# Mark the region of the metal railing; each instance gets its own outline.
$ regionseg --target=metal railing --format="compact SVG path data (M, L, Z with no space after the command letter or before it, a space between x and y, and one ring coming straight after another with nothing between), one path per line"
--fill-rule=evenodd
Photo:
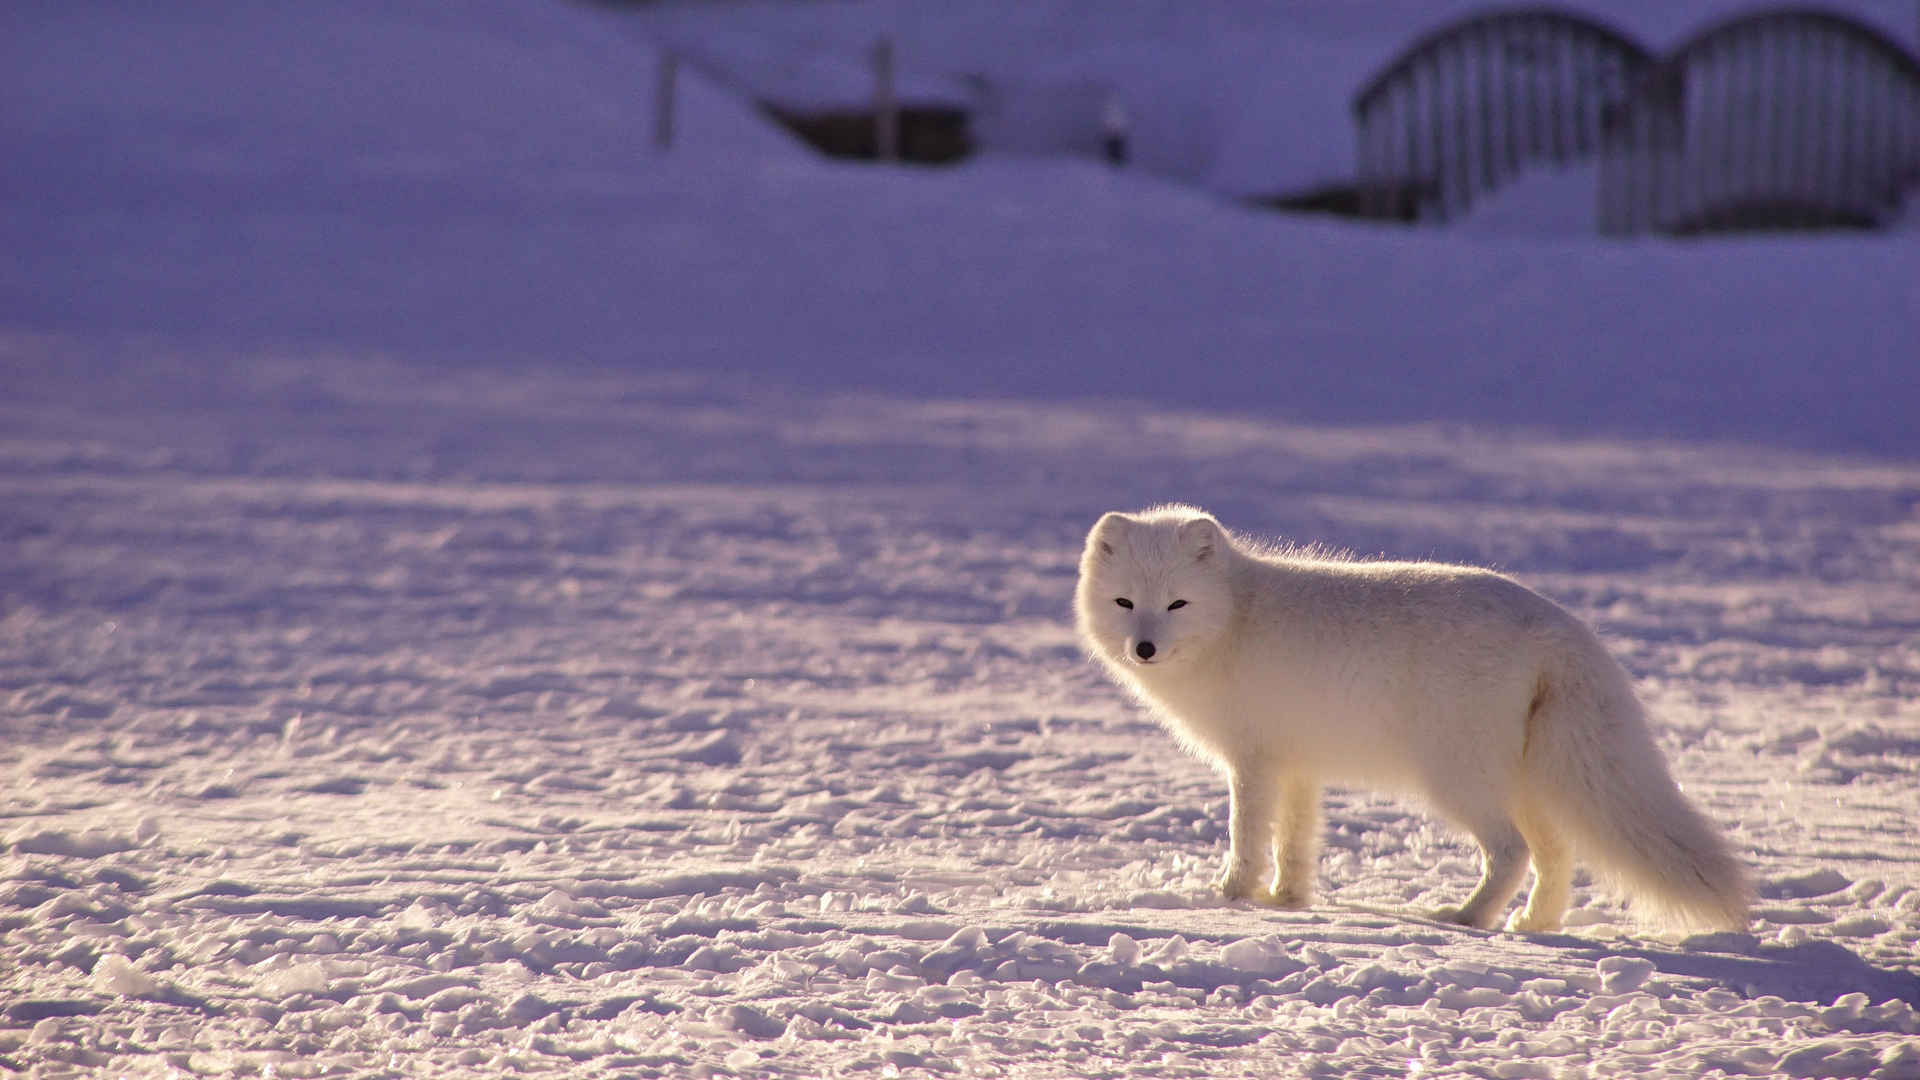
M1760 10L1714 23L1658 58L1620 31L1583 15L1555 8L1525 6L1474 15L1424 34L1363 85L1354 97L1358 204L1361 216L1416 221L1446 221L1535 162L1599 156L1598 221L1610 233L1879 224L1920 177L1920 60L1879 30L1844 14L1810 7Z
M1736 229L1874 226L1885 220L1920 176L1920 62L1880 31L1843 15L1820 9L1776 9L1745 14L1710 26L1678 45L1652 69L1606 124L1599 177L1599 220L1602 231L1619 234L1657 231L1681 234Z
M1652 60L1646 50L1619 30L1581 15L1553 8L1527 7L1491 11L1450 24L1421 37L1360 88L1354 99L1358 185L1362 216L1411 220L1445 220L1456 215L1480 195L1505 183L1532 160L1565 161L1597 152L1605 115L1620 104Z

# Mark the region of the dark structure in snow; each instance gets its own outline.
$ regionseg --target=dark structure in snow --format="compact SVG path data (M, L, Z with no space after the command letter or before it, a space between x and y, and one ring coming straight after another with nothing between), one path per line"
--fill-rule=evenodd
M1623 33L1586 16L1551 8L1528 7L1478 14L1424 34L1361 87L1353 100L1357 153L1356 204L1362 217L1442 222L1535 163L1598 156L1599 220L1604 231L1691 233L1729 229L1875 226L1887 220L1920 176L1920 60L1882 32L1845 14L1810 8L1763 9L1712 24L1658 58Z
M881 157L879 129L881 113L873 107L803 108L761 100L758 104L764 113L813 148L831 157L872 160ZM945 164L960 161L973 153L974 144L970 128L970 109L954 102L902 103L895 112L897 127L896 154L899 161L926 164Z

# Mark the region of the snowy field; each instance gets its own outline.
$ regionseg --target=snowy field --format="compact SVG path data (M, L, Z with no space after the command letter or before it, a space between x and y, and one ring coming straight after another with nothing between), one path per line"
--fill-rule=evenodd
M1914 228L1870 236L1602 243L1517 200L1458 231L1417 233L1256 213L1219 196L1229 182L998 155L938 173L820 164L696 75L682 84L682 142L664 156L647 146L654 39L823 49L914 11L923 61L942 24L912 6L723 7L625 16L565 4L349 0L310 6L25 2L0 17L0 1070L40 1076L325 1076L1920 1077L1920 248ZM1225 849L1226 789L1082 659L1067 617L1079 542L1098 513L1172 498L1204 504L1237 529L1375 553L1495 564L1596 622L1639 681L1676 775L1750 863L1761 894L1750 933L1685 938L1640 924L1583 877L1563 934L1489 934L1430 921L1478 876L1472 845L1411 805L1357 790L1330 793L1319 903L1297 913L1222 902L1211 886ZM1261 24L1281 49L1373 62L1404 37L1330 6ZM1091 34L1085 64L1138 62L1171 18L1103 21L1065 2L1049 18ZM1656 40L1723 8L1624 3ZM952 16L956 65L995 51L987 27ZM1223 138L1218 160L1256 171L1266 149Z

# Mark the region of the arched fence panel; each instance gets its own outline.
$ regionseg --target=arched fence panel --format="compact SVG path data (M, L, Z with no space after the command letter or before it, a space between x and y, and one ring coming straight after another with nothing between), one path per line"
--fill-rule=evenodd
M1618 233L1880 224L1920 180L1920 60L1881 30L1837 11L1800 7L1759 10L1714 23L1658 59L1618 30L1578 14L1546 6L1496 10L1453 22L1423 35L1363 85L1354 97L1357 209L1363 217L1445 221L1535 163L1598 156L1598 217L1603 231Z
M1446 25L1418 39L1363 86L1354 98L1358 184L1362 216L1408 220L1445 219L1456 215L1477 196L1506 182L1533 160L1565 161L1594 153L1600 145L1602 124L1653 61L1635 41L1605 24L1556 8L1526 7L1489 12Z
M1897 207L1907 189L1920 180L1920 61L1878 30L1844 15L1819 9L1775 9L1739 16L1709 27L1681 44L1642 76L1627 100L1606 119L1599 185L1601 228L1612 233L1655 231L1686 233L1732 229L1878 225Z

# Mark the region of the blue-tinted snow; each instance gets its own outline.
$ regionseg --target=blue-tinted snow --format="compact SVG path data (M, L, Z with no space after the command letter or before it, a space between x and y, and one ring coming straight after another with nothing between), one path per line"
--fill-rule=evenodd
M682 81L678 147L663 156L650 148L655 40L685 40L721 18L710 9L669 9L654 19L489 3L465 12L333 8L298 14L199 2L176 6L16 8L0 202L0 316L14 332L393 353L416 364L613 365L636 371L690 371L815 388L1029 399L1117 398L1242 410L1306 422L1440 421L1550 430L1722 439L1905 455L1920 447L1912 343L1920 339L1920 252L1910 235L1601 243L1576 226L1588 213L1579 183L1541 197L1537 180L1477 215L1504 228L1413 232L1289 218L1232 205L1216 188L1151 168L1117 173L1085 161L992 156L953 170L881 170L813 161L690 66ZM1182 43L1316 42L1275 15L1211 36L1204 18L1156 52L1149 29L1188 23L1166 14L1120 21L1086 44L1150 55L1187 81L1177 129L1226 125L1239 85ZM1347 155L1345 112L1325 102L1275 146L1261 133L1234 134L1220 150L1281 183L1298 154ZM786 29L792 48L831 52L864 21L800 6L769 13L761 37ZM912 24L960 58L1003 42L988 26L922 14ZM1313 65L1276 64L1292 80Z

